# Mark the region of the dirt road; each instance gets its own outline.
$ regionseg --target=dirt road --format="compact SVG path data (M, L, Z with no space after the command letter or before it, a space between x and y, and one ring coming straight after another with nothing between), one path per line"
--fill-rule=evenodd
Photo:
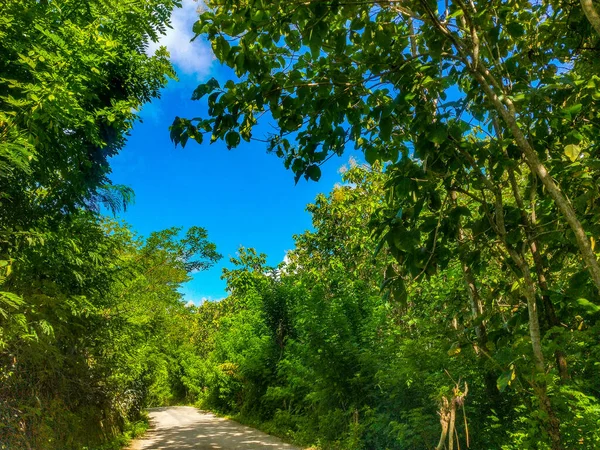
M173 407L153 408L149 411L151 427L144 437L134 442L129 450L141 450L168 449L172 450L239 449L247 450L270 449L276 450L280 449L299 450L299 448L284 443L278 439L256 430L226 419L219 418L210 413L199 411L194 407Z

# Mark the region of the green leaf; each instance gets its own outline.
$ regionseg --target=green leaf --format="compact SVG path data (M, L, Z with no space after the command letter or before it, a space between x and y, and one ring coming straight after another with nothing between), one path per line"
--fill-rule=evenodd
M464 11L462 9L458 8L448 16L448 19L450 19L462 16L464 15Z
M318 181L321 177L321 170L319 166L313 164L313 165L308 166L306 170L306 176L312 180L314 181Z
M456 344L451 345L453 346L447 352L449 356L454 356L460 353L462 349L461 349L460 345Z
M379 136L381 140L385 141L389 141L391 136L393 125L392 117L391 116L387 116L387 117L382 116L379 123L380 132Z
M514 380L516 376L516 374L513 367L511 365L511 369L502 373L498 378L497 381L497 387L500 392L504 392L507 387L511 384L512 380Z
M193 135L193 139L199 144L202 144L203 142L203 134L199 132L197 132Z
M238 132L234 131L229 131L226 135L225 139L227 146L229 149L234 148L238 146L241 140L240 134Z
M379 156L377 151L374 146L370 146L366 148L365 153L365 160L366 160L368 164L372 165L378 160Z
M565 146L564 153L572 162L574 162L579 158L581 151L580 147L578 145L572 144L568 144L570 145Z
M185 131L181 134L180 139L180 141L182 148L186 148L185 147L189 138L189 135L187 131Z
M298 51L301 47L301 43L300 34L297 30L290 30L289 33L284 36L284 39L286 44L290 49L294 51Z
M506 25L506 29L508 33L511 37L516 38L522 37L525 33L525 30L522 24L517 22L512 22Z
M565 108L560 111L565 115L571 118L571 115L576 114L580 112L582 108L582 104L580 102L579 104L575 104Z
M211 92L216 89L220 88L219 82L214 78L212 78L205 83L199 85L193 92L191 99L194 100L199 100L205 95Z
M392 299L399 304L403 306L405 305L408 297L408 295L405 284L403 279L398 278L391 284L391 291Z
M441 144L446 140L448 135L447 134L446 128L441 124L436 124L428 134L428 139L432 142L436 143L437 144Z
M24 300L19 296L15 294L10 292L0 291L0 304L3 304L11 308L16 308L24 304Z
M576 114L580 111L583 106L581 103L577 103L577 104L569 106L568 108L563 109L563 112L571 114Z
M322 44L323 37L321 32L321 28L315 25L311 29L309 37L309 43L311 54L313 58L317 58L319 56Z
M577 303L582 307L590 314L594 314L600 312L600 306L597 305L584 298L579 298L578 300L577 298Z
M374 251L373 257L376 258L379 253L383 247L386 243L389 232L387 233L385 233L383 237L379 240L376 247Z
M213 51L216 57L222 62L226 60L231 48L229 43L223 36L219 35L215 39L212 44Z
M204 22L199 20L194 23L192 27L192 31L197 35L202 34L204 31Z

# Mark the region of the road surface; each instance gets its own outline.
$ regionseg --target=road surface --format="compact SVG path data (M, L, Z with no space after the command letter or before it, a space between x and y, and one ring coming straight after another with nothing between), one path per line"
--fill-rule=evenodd
M268 449L277 450L281 449L292 450L300 450L299 448L285 443L276 438L251 428L226 419L220 418L192 407L180 406L176 407L169 407L153 408L149 410L150 422L150 428L144 436L133 443L129 450L147 450L164 449L177 450L238 449L249 450Z

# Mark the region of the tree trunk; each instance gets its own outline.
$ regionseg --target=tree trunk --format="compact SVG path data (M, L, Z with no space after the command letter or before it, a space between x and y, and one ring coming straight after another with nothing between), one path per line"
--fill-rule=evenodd
M534 363L537 373L541 374L545 374L545 365L541 341L541 336L538 312L536 298L536 286L531 276L528 265L523 255L506 242L506 230L504 220L504 214L502 194L501 190L495 187L492 190L495 196L495 223L490 224L495 226L505 248L521 273L523 280L523 292L527 301L529 320L529 329L534 359ZM539 383L534 379L532 384L541 406L548 419L544 421L544 426L550 437L551 441L551 448L554 450L563 450L558 419L554 412L549 398L547 394L547 389L544 382Z
M534 358L534 363L538 373L543 374L545 373L544 357L542 352L541 337L534 282L529 273L529 268L523 258L513 249L508 248L511 256L521 271L523 276L524 283L523 290L527 300L529 319L529 327L533 350ZM560 423L552 407L545 382L539 383L535 380L533 380L534 391L540 403L540 407L548 418L545 421L545 430L547 431L551 441L551 448L554 450L563 450L560 429Z
M450 414L450 420L448 432L448 438L449 436L448 445L448 450L453 450L454 446L455 432L456 407L456 402L455 404L454 398L451 403Z
M545 363L542 351L540 326L536 298L535 285L529 271L529 267L522 257L512 248L507 245L507 250L521 272L523 279L523 292L527 301L529 320L529 328L534 358L534 363L536 368L539 373L545 373Z
M514 107L509 99L505 97L506 107L490 86L486 77L489 73L481 65L472 72L490 101L504 121L506 123L532 172L536 174L563 215L575 235L580 254L598 291L600 292L600 265L591 247L590 241L577 217L576 213L569 200L554 181L540 160L535 150L528 141L517 123Z
M560 322L556 315L553 303L548 294L549 288L545 272L545 266L541 255L539 242L535 239L533 225L535 221L535 212L532 210L532 219L530 220L527 214L523 200L520 194L518 184L512 167L509 167L508 172L509 179L514 197L520 212L522 225L523 224L527 241L533 259L539 286L541 291L541 295L544 317L548 325L548 328L560 326ZM556 366L562 381L569 379L567 367L566 354L558 348L555 352ZM498 122L494 117L493 121L497 137L500 141L501 136Z
M448 436L448 450L453 450L455 438L459 449L460 446L458 438L458 434L455 429L456 413L457 407L462 405L464 408L464 402L468 392L468 386L466 382L464 385L464 392L461 392L458 382L453 389L453 394L450 400L446 397L442 397L442 403L439 412L442 429L440 440L435 450L443 450L445 447L445 441ZM466 416L465 418L465 431L467 434L467 447L468 445L468 430L466 424Z
M593 5L592 0L581 0L581 5L585 15L590 23L593 27L595 29L596 33L600 35L600 16L596 10Z
M443 450L445 446L445 442L448 431L449 424L450 420L450 412L449 410L450 406L447 398L443 397L441 406L439 411L441 428L442 428L440 439L438 444L435 450Z
M554 450L563 450L564 448L561 438L560 427L560 423L554 412L549 398L547 394L546 384L535 387L538 391L537 396L540 402L541 409L548 415L546 430L548 432L551 442L551 448Z

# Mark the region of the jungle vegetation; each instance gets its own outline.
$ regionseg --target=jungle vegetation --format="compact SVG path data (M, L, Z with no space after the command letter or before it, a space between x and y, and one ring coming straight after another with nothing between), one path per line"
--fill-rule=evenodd
M164 49L149 57L145 46L165 31L175 1L158 0L66 2L9 0L0 10L0 448L111 448L138 421L145 406L184 402L229 415L306 446L346 449L594 449L600 447L600 197L600 25L599 6L590 0L496 1L208 0L193 29L199 39L208 39L219 62L235 70L236 78L223 83L213 78L195 88L191 98L208 104L206 117L175 118L169 132L175 145L223 140L231 149L254 140L281 159L298 182L319 180L324 162L354 149L366 163L352 163L343 174L343 182L307 206L314 228L295 237L295 247L279 267L269 267L260 251L242 247L223 273L229 295L223 300L186 308L177 289L194 271L208 268L221 257L203 228L166 229L142 239L122 224L100 214L101 204L117 212L131 200L131 190L110 184L108 158L122 149L140 107L154 97L174 74ZM273 134L255 137L255 127L264 121L273 125Z

